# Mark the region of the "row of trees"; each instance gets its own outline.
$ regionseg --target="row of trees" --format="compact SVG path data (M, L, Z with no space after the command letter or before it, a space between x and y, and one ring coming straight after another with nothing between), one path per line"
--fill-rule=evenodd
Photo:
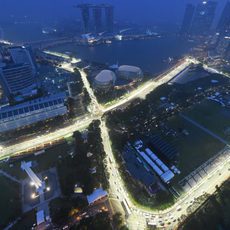
M193 229L200 230L207 229L212 230L221 229L225 230L230 229L230 180L227 180L221 187L217 187L216 194L210 196L206 203L196 212L187 219L186 219L184 224L180 227L180 230L195 230Z
M74 133L74 153L71 155L67 155L66 157L59 161L57 166L60 184L61 186L63 197L55 200L51 202L50 207L51 211L51 215L53 222L59 225L68 221L72 210L77 209L81 210L88 205L85 196L74 196L74 189L76 184L83 188L83 195L88 195L92 193L95 188L102 187L106 190L108 188L107 171L105 163L104 165L105 154L101 138L100 121L95 121L90 124L87 131L87 135L84 135L78 131ZM92 173L92 168L96 168L96 173ZM86 221L95 221L90 219Z
M81 133L77 131L74 133L75 145L74 156L69 156L64 159L59 163L58 168L59 175L62 191L65 196L70 196L73 192L75 184L79 184L83 189L83 194L87 195L91 194L95 188L99 187L103 187L104 189L108 189L107 171L105 163L104 165L105 154L100 133L101 133L99 125L100 125L100 121L95 121L91 123L88 129L87 139L83 138ZM92 168L95 168L96 172L92 173Z
M72 227L71 230L112 230L112 229L117 230L128 230L128 229L124 224L124 219L123 219L121 214L119 213L114 214L112 218L110 218L107 212L101 212L103 213L99 213L92 217L86 218L80 221L79 225Z

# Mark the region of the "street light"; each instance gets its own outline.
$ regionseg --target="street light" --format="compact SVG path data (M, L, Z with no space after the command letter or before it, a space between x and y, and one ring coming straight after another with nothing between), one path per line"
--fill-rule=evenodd
M34 193L32 193L31 198L34 199L36 198L36 194Z

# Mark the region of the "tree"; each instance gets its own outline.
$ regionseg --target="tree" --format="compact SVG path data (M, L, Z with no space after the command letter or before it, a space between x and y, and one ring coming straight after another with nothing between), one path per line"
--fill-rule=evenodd
M129 229L124 225L124 220L121 213L115 213L113 216L112 221L113 227L118 230L125 230Z
M84 218L76 228L76 230L112 230L111 223L110 225L110 220L108 215L109 214L105 212L95 215L94 217Z

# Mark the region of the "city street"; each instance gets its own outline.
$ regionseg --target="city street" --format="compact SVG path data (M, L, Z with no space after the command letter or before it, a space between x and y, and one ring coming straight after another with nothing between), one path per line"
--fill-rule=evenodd
M131 101L136 98L141 97L148 94L160 85L168 82L185 68L195 61L192 59L185 59L181 64L174 69L174 68L168 73L166 75L162 75L157 81L151 80L146 82L141 86L133 91L129 93L127 97L120 100L113 105L109 106L108 108L104 108L99 104L87 79L86 73L82 70L78 70L80 71L83 83L91 99L91 103L90 107L91 113L88 117L80 120L76 120L74 124L69 125L69 126L44 135L38 136L29 140L21 142L20 144L11 145L10 147L5 147L0 145L0 159L3 159L12 155L19 154L22 152L30 150L31 148L35 148L51 142L56 141L65 137L66 136L71 135L74 131L83 129L87 127L92 121L97 119L101 117L105 113L112 110L116 109ZM62 68L73 73L74 69L73 64L76 63L76 59L74 59L69 63L63 63L61 68Z
M32 139L9 147L2 146L0 150L1 155L1 159L30 149L47 143L51 143L66 136L71 135L74 131L86 128L94 119L101 119L101 133L106 157L107 167L109 171L109 182L110 186L109 193L109 197L119 202L124 209L128 227L133 230L145 229L148 224L154 225L158 227L167 227L167 229L173 229L177 226L179 217L180 219L182 215L187 215L187 208L193 203L195 199L205 193L212 194L215 190L216 185L220 185L229 177L230 157L221 162L201 180L177 201L175 205L163 211L150 211L140 206L136 206L132 201L124 183L121 177L114 157L108 130L106 126L105 120L103 120L102 115L107 112L116 109L138 97L144 97L149 93L162 84L166 83L180 73L192 63L196 61L192 59L185 59L181 64L156 80L150 80L132 92L125 98L121 99L117 103L106 108L103 108L98 102L91 87L84 70L80 70L83 83L91 99L91 115L81 120L77 120L74 124L62 129ZM73 72L74 70L72 64L74 63L66 63L62 65L63 69ZM225 150L230 152L230 149Z
M107 162L109 171L110 193L120 201L125 203L126 212L129 216L127 220L130 228L136 230L145 228L147 223L153 224L158 227L162 227L162 223L170 229L174 229L178 223L178 218L181 218L182 215L187 215L187 208L193 203L195 199L199 197L205 193L210 194L214 193L216 185L220 186L223 182L229 178L230 174L229 170L230 168L230 157L226 158L221 162L205 177L182 197L178 199L177 203L171 207L163 211L155 212L157 211L148 211L143 208L135 206L130 199L128 193L125 189L125 185L120 176L117 167L113 154L109 137L108 131L106 127L105 123L102 119L101 124L101 129L103 142L105 151L107 155ZM226 151L230 151L229 147Z

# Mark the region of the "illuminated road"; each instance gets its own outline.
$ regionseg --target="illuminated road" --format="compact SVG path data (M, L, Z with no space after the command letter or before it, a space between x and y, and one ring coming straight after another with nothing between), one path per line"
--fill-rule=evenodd
M221 185L230 175L229 171L230 163L230 149L228 149L229 153L229 157L222 162L218 164L216 168L208 176L202 180L187 193L177 201L177 203L170 208L163 211L147 211L144 207L135 206L131 200L118 170L118 167L115 160L112 149L108 131L104 120L101 120L101 133L105 152L106 152L107 160L106 158L109 174L109 179L110 189L109 193L111 197L122 203L127 215L127 223L129 228L133 230L145 229L148 223L159 227L163 227L169 229L173 229L177 226L179 217L180 219L182 215L187 215L187 209L194 201L198 197L205 193L212 194L215 190L216 185ZM143 84L142 86L130 93L127 97L123 98L113 105L103 109L103 113L116 109L130 101L138 97L144 97L160 85L166 83L192 63L199 63L193 59L187 59L179 66L163 76L157 81L152 80ZM92 99L93 104L95 104L97 108L102 109L98 105L96 98L89 84L86 76L84 72L81 72L85 79L83 81L89 94ZM219 176L221 171L221 177Z
M83 83L91 99L91 114L87 117L77 121L73 124L53 132L8 147L4 147L0 148L1 158L2 158L34 148L60 139L66 136L70 136L74 131L86 128L94 119L101 119L101 131L104 149L106 153L106 158L109 174L109 185L110 183L109 195L122 204L126 212L129 229L134 230L141 230L146 228L147 223L161 227L163 224L166 229L174 229L178 222L178 218L187 214L187 209L195 199L204 193L214 193L216 185L219 185L226 180L229 176L230 149L225 151L229 151L229 157L222 162L220 162L214 170L207 177L203 179L197 184L187 193L180 198L175 205L163 211L151 211L147 210L143 207L137 206L132 202L121 177L113 153L109 136L108 130L105 123L101 118L104 113L118 108L138 97L143 98L157 87L169 81L192 63L196 63L196 60L192 59L186 59L178 66L156 80L150 80L118 101L116 103L105 108L98 103L93 91L87 79L87 76L84 70L80 70ZM69 71L73 72L73 65L77 59L72 59L72 63L63 63L62 68Z
M115 104L103 109L103 112L107 112L117 108L134 99L139 97L144 98L145 98L145 96L151 92L156 88L161 85L168 82L173 78L179 73L187 67L192 63L195 62L191 59L186 59L183 63L176 68L171 70L170 72L164 75L162 75L160 79L156 81L154 79L147 82L142 85L135 90L129 93L128 96L120 100Z
M168 229L174 229L178 223L178 218L181 218L182 215L187 215L187 208L193 203L195 199L199 197L205 193L211 194L215 192L216 185L220 186L223 182L229 178L230 174L229 170L230 166L230 148L227 149L228 153L228 157L224 161L219 163L212 172L209 173L207 177L202 180L195 186L186 194L179 199L176 204L169 208L163 211L149 211L142 207L136 207L130 199L127 191L126 191L124 183L120 176L112 150L108 130L105 124L105 121L101 120L101 130L104 148L108 160L106 160L109 172L110 194L121 202L125 202L127 204L126 208L126 212L130 214L127 220L129 228L134 230L145 229L147 222L157 226L158 227L163 227L162 225Z
M12 145L9 147L0 146L0 159L6 158L11 155L20 154L20 153L36 147L43 146L47 143L61 139L66 136L71 135L75 131L83 128L90 124L90 122L101 117L105 112L116 109L130 101L138 97L142 97L146 95L152 91L158 86L167 82L180 72L180 71L191 63L191 59L186 59L182 64L178 66L174 69L164 76L164 75L156 81L151 80L145 83L141 86L135 90L130 93L126 98L120 100L116 103L108 108L104 108L98 103L93 91L87 79L87 76L84 70L79 70L81 74L82 80L87 91L91 99L90 112L92 113L85 119L78 120L73 124L69 125L69 126L44 135L38 136L29 140L22 142L18 144ZM69 63L66 62L62 64L62 68L73 73L74 69L73 65L80 60L73 58L71 62Z
M83 69L78 69L81 75L81 79L83 83L83 84L87 91L91 99L90 112L94 115L96 115L101 114L102 110L102 107L98 102L95 95L94 94L93 89L91 87L89 82L87 78L87 75ZM73 64L75 64L78 59L73 59L71 63L63 63L61 68L70 72L74 72L74 69Z
M0 150L0 159L3 159L9 156L16 154L20 154L20 153L30 149L40 147L38 146L43 146L47 143L51 143L65 137L66 136L68 136L77 130L82 130L86 128L93 120L91 117L87 117L83 119L76 121L74 124L69 126L44 135L38 136L29 140L7 147L2 147Z

